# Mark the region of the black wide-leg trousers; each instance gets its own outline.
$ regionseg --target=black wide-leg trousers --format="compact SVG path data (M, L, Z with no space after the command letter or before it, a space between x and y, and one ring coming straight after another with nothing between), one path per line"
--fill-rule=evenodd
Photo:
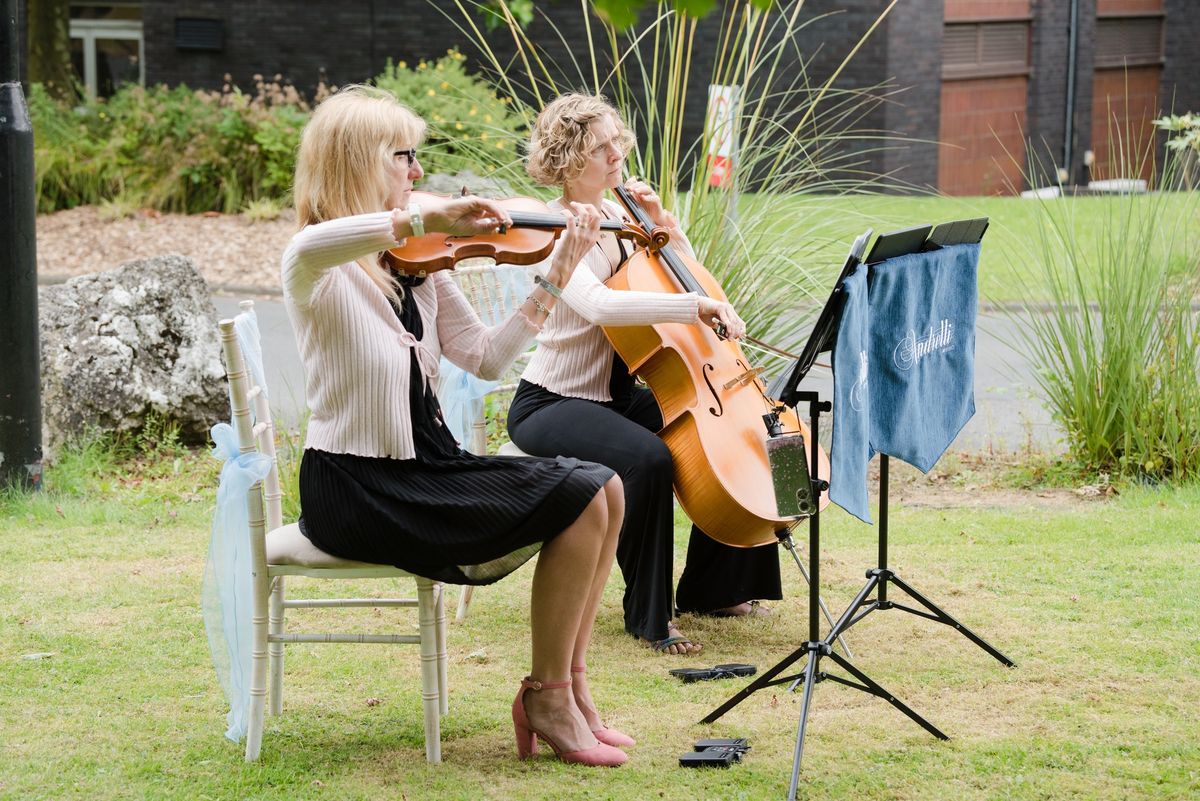
M511 440L527 454L541 456L570 456L604 465L617 472L624 484L625 516L616 555L626 585L623 601L626 631L651 642L667 637L667 623L672 617L673 533L672 456L656 432L662 428L662 416L650 390L635 386L612 401L602 402L565 397L522 380L510 409L508 424ZM751 599L781 599L778 547L736 548L714 541L693 525L685 568L678 587L678 610L684 612L705 612L731 606Z

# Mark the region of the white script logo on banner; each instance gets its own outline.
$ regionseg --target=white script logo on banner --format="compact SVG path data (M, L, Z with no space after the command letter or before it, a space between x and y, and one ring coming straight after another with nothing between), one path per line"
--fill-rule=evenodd
M915 331L910 329L908 333L895 347L893 356L896 366L902 370L908 370L915 366L925 357L936 352L948 351L954 344L954 328L948 319L944 319L936 326L930 326L926 335L918 338Z
M868 381L868 357L865 350L860 350L859 355L859 369L856 382L851 389L850 396L850 403L853 410L859 412L863 411L863 401L867 397Z

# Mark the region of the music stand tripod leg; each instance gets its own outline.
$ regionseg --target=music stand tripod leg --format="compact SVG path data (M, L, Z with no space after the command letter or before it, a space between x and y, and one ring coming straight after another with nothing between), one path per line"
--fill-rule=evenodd
M861 682L864 686L856 688L870 693L887 701L935 737L941 740L951 739L935 726L913 710L848 661L831 650L827 655L840 666ZM849 686L857 686L841 680Z
M810 648L802 680L804 684L801 712L794 751L793 764L788 793L788 801L796 800L808 714L813 690L818 678L816 669L821 653L819 649L820 643L808 644L815 647Z
M785 549L790 553L806 583L811 583L809 575L798 555L794 540L788 530L784 529L776 533ZM822 596L818 594L818 604L825 618L832 630L835 626L835 622ZM836 641L843 649L849 658L854 659L852 651L839 633Z
M998 661L1008 667L1015 667L1015 663L972 631L909 585L889 570L874 569L870 573L887 574L882 580L892 583L933 613L927 614L893 602L889 602L889 607L920 616L932 619L954 628Z
M756 691L765 687L792 681L796 677L790 676L782 678L775 678L808 652L810 643L805 643L773 667L761 674L753 681L700 721L704 724L711 724Z
M947 625L957 630L994 658L1008 667L1015 667L1015 663L897 576L888 566L889 500L889 457L884 453L880 458L879 497L879 543L878 566L867 571L868 587L877 582L878 591L874 605L855 620L860 619L870 612L876 610L897 609ZM894 583L897 587L926 608L929 613L890 601L887 595L888 583Z

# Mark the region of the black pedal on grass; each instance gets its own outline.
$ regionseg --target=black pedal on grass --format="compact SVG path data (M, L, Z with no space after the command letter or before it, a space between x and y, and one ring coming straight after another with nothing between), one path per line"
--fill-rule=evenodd
M740 762L743 755L751 749L746 738L721 738L700 740L694 745L694 750L681 756L679 762L681 767L722 767L726 768L735 763Z
M738 664L723 664L708 668L680 668L669 670L670 674L680 679L685 683L690 683L698 681L737 677L752 676L758 671L754 665Z

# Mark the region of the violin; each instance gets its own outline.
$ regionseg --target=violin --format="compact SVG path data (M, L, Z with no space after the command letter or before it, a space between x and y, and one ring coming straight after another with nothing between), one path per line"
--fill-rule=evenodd
M537 263L549 256L558 237L566 228L566 217L553 211L543 202L533 198L513 197L496 201L507 211L513 222L512 226L497 233L468 236L454 236L442 233L428 233L422 236L409 237L404 245L385 251L384 261L392 269L410 275L422 275L455 267L459 261L469 258L489 258L503 264L528 265ZM648 231L639 225L618 221L602 220L599 228L645 246L657 243L665 244L670 235L660 229ZM413 192L411 198L413 202L440 197L429 193Z

